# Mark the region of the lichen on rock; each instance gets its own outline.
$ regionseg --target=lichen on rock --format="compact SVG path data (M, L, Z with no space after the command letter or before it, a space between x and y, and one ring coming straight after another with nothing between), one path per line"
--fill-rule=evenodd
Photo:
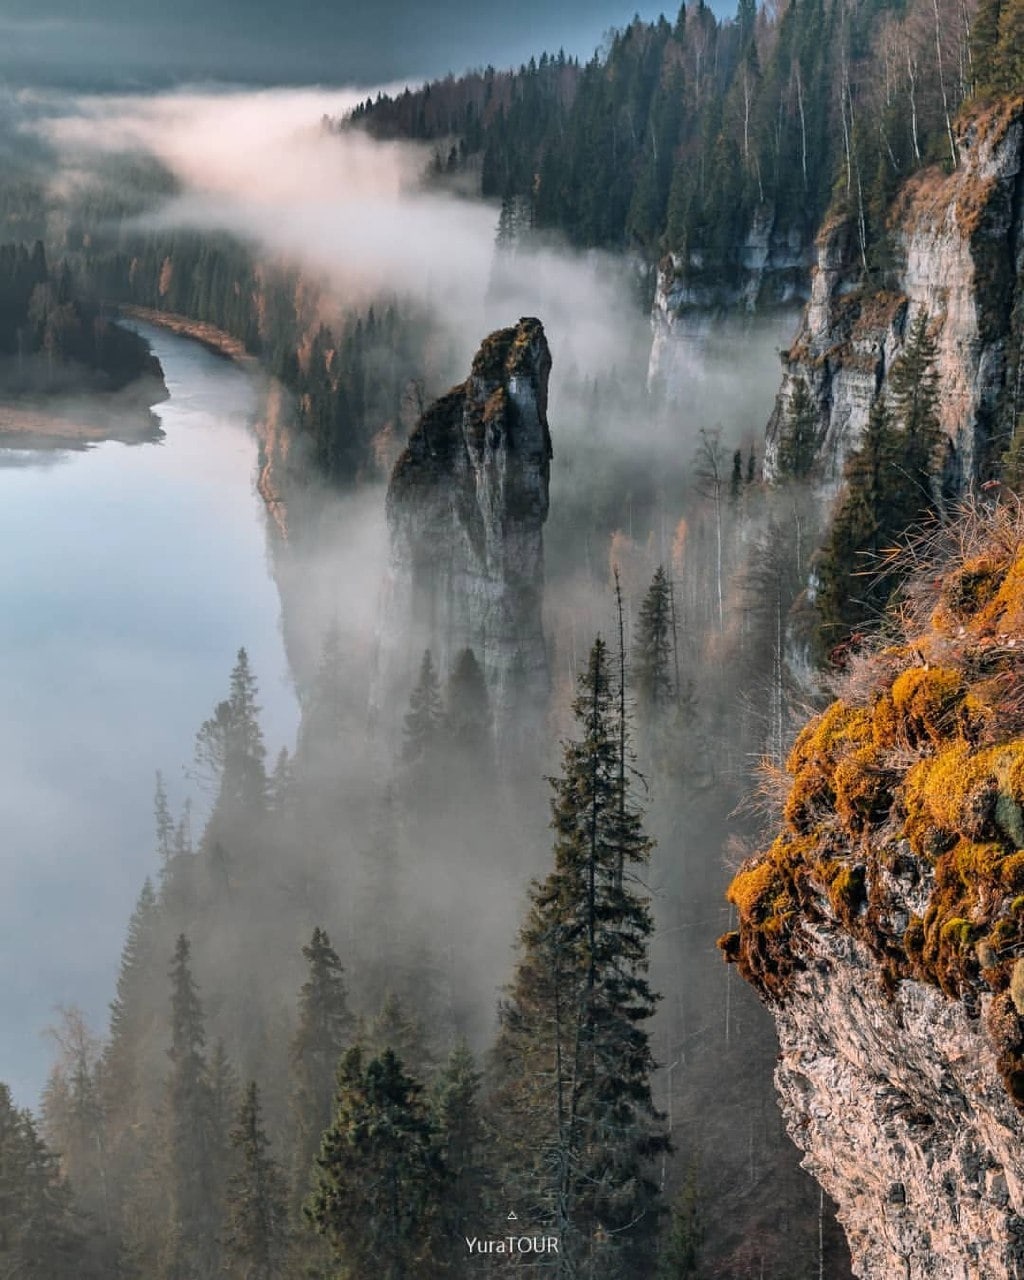
M859 1276L1003 1280L1024 1275L1024 849L1024 514L1015 504L968 512L937 538L906 593L900 633L859 656L837 689L838 697L800 733L787 762L789 786L778 836L769 848L742 868L728 891L739 917L738 930L719 941L726 956L758 990L775 1015L782 1049L776 1079L788 1125L809 1166L839 1205Z

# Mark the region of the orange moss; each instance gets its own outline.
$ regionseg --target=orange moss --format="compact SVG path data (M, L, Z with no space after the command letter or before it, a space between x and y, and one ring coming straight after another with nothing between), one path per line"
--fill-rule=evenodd
M927 625L911 607L902 641L872 656L846 680L851 700L838 699L803 728L786 763L792 779L785 806L783 835L737 875L728 896L739 910L739 930L719 942L727 956L770 999L782 999L810 941L802 922L832 923L859 939L875 955L886 992L908 977L932 984L974 1011L981 990L1001 1001L1008 991L1015 958L1024 956L1024 513L1015 525L999 524L987 550L969 555L951 573L919 580L920 599L935 600ZM1000 1071L1024 1111L1024 1013L999 1042ZM901 938L893 938L893 912L901 897L893 882L908 877L928 894L923 916L912 916Z
M1024 631L1024 554L1017 556L1004 575L998 589L971 621L970 628L974 634L1007 634L1021 636Z
M835 781L836 766L847 754L871 743L871 718L867 710L849 707L839 700L808 725L798 737L787 761L787 770L795 777L784 810L784 815L791 832L802 835L809 834L819 824L822 811L832 808L836 802Z
M933 614L932 624L941 630L949 630L963 624L981 608L988 604L998 591L1007 566L1004 560L990 555L985 555L968 560L958 571L947 578L942 587L939 602Z
M902 672L893 682L890 695L896 720L908 745L916 746L928 741L938 744L947 739L955 725L957 712L962 704L966 692L960 672L946 668L915 667Z
M1015 894L1021 894L1024 889L1024 852L1019 852L1004 858L999 869L1001 882L1006 891ZM1014 903L1020 900L1015 897Z
M878 749L873 744L853 750L839 762L834 771L833 780L836 813L849 831L857 832L886 817L891 806L893 776L884 766Z

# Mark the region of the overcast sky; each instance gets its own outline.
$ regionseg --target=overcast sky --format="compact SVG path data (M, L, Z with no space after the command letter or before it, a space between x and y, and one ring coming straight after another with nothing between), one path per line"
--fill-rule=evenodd
M42 78L148 84L157 81L210 78L279 83L319 82L369 85L434 76L490 63L498 67L517 65L534 53L561 48L584 59L591 55L609 28L626 24L637 10L642 18L656 18L663 6L620 0L363 0L0 0L0 75L23 82ZM668 16L674 19L678 6L670 3Z

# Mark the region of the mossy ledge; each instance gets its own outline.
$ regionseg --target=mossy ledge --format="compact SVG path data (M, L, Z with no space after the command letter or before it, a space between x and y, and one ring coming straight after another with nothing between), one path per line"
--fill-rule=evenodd
M785 1002L795 975L813 959L813 937L820 928L843 931L865 944L877 963L878 978L890 997L902 981L930 984L985 1023L1007 1091L1019 1110L1024 1111L1024 1015L1013 998L1013 979L1024 957L1024 518L1016 505L967 515L960 545L923 565L909 591L897 640L859 657L837 690L840 696L802 730L785 765L789 779L780 832L772 845L742 866L727 892L740 917L738 930L718 940L724 953L770 1004Z

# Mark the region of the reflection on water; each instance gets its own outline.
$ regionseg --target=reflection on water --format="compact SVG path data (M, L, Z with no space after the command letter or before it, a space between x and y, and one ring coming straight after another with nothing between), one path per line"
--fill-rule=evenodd
M0 1074L23 1105L34 1105L49 1053L41 1034L57 1004L80 1003L98 1026L103 1023L129 913L146 874L155 872L152 826L153 773L161 768L175 809L190 792L200 809L208 802L185 777L196 729L225 693L236 650L244 643L260 678L268 749L292 745L297 715L279 628L280 603L268 569L265 514L253 487L255 441L247 426L257 400L248 375L192 342L146 329L164 368L171 399L155 409L166 433L161 443L134 447L109 442L80 453L0 451L0 876L0 934L5 982L0 988Z

